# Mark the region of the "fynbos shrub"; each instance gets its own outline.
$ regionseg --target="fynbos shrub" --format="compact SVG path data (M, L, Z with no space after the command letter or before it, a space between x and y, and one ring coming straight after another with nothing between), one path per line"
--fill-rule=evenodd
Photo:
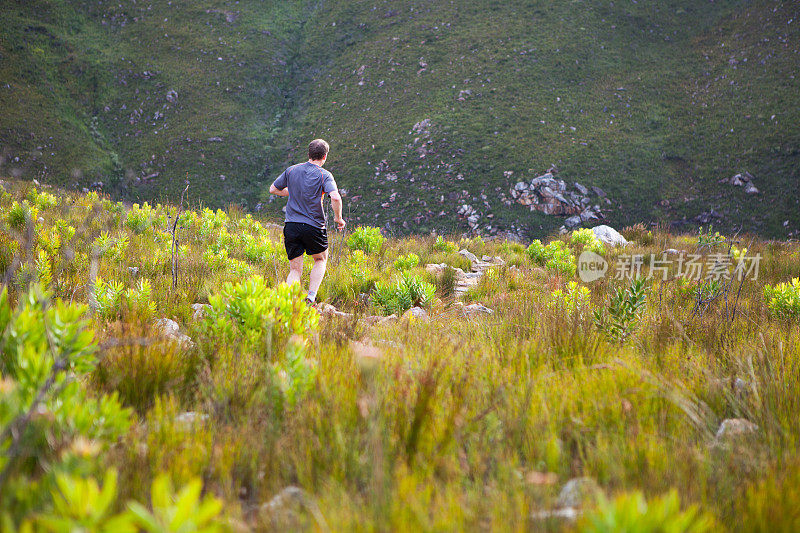
M348 237L347 242L348 247L352 250L361 250L367 253L377 253L383 244L384 238L381 234L379 228L373 227L359 227Z

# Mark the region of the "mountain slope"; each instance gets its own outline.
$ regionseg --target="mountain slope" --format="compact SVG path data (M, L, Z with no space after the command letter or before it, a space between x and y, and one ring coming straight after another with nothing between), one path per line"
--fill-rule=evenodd
M511 230L533 236L558 228L564 221L510 202L509 188L556 165L563 180L601 187L609 195L602 211L614 225L646 221L691 223L698 214L722 227L738 226L775 237L800 229L798 181L800 170L800 87L798 83L800 7L792 3L755 1L627 3L610 1L507 2L489 7L483 1L229 2L81 2L74 0L61 3L12 3L0 10L17 22L0 30L0 71L11 87L0 90L0 138L13 168L25 168L30 178L47 165L45 179L67 185L101 180L117 196L134 200L178 197L188 171L191 198L216 206L232 201L255 208L269 182L288 163L302 159L308 139L321 135L333 145L329 166L347 192L351 218L399 232L467 229L462 205L477 214L477 231ZM717 181L745 170L755 175L759 196ZM281 201L266 202L266 210L277 214ZM36 163L30 160L38 145L43 147Z

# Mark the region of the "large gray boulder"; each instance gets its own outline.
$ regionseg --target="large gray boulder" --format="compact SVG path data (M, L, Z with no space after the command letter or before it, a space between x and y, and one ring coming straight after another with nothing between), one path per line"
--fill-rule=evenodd
M624 246L628 245L628 241L618 232L613 228L607 225L600 225L592 228L592 230L596 237L602 242L610 246Z

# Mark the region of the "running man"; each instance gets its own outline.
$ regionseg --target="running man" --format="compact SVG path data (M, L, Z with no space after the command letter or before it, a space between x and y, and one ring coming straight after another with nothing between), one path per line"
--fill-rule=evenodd
M326 217L321 203L326 192L330 197L338 230L343 230L346 224L342 216L343 202L332 174L322 167L326 161L329 150L329 144L321 139L315 139L309 144L308 153L309 161L288 167L274 182L270 188L270 193L288 198L285 213L284 237L286 250L290 265L290 269L286 282L290 284L301 281L303 270L303 253L308 254L315 260L310 275L309 287L306 303L313 306L319 288L325 273L328 254L328 241L326 229Z

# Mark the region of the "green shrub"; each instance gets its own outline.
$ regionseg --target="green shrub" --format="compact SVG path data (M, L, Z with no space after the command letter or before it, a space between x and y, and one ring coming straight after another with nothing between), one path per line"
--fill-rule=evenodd
M555 240L545 246L538 240L534 240L526 250L528 255L534 263L543 266L547 269L568 277L575 275L577 268L575 257L567 247L563 241Z
M236 283L226 283L220 293L209 297L210 308L203 320L199 324L201 331L212 344L231 343L243 347L259 348L265 353L271 353L275 344L282 345L292 335L309 336L317 330L319 319L318 313L303 302L299 283L290 285L282 283L277 288L270 288L262 276L253 276L246 280Z
M601 255L605 253L605 248L603 244L596 236L592 230L588 228L585 228L574 231L570 237L570 243L573 245L581 245L583 250L590 251Z
M36 517L35 522L42 530L56 533L72 531L82 531L103 533L122 532L136 533L132 515L126 512L115 514L113 509L117 499L117 472L109 469L105 474L102 489L94 478L82 478L61 473L56 476L57 489L52 490L53 509Z
M570 281L567 285L564 290L558 289L552 292L550 305L564 309L570 315L577 313L581 315L585 314L590 304L590 290L574 281Z
M167 475L161 474L154 480L150 491L151 503L150 509L135 501L129 501L125 511L114 513L114 507L117 502L117 476L115 471L109 470L105 475L102 490L93 478L88 479L62 474L57 476L57 489L52 492L54 505L51 510L36 517L33 523L44 531L59 532L71 532L82 531L102 533L133 533L140 531L151 533L206 532L220 532L228 529L219 516L223 507L222 502L211 495L201 496L202 483L199 478L191 479L179 492L175 491Z
M23 229L27 223L35 224L38 218L38 210L36 207L29 205L27 201L18 202L14 201L9 211L6 216L6 219L10 227L17 230Z
M358 227L347 239L347 245L352 250L361 250L366 253L370 254L379 252L384 242L384 238L381 234L380 229L376 227Z
M393 263L395 268L400 271L409 270L419 265L420 260L419 256L413 253L409 253L409 254L398 257Z
M427 307L432 303L436 288L433 284L423 281L417 276L409 272L403 272L399 278L393 283L377 282L373 295L373 300L382 310L384 314L401 314L413 306Z
M138 204L133 204L132 208L128 211L125 223L128 228L138 234L145 232L151 225L154 214L153 208L146 202L141 206Z
M289 342L284 359L273 364L272 368L274 379L278 386L281 393L281 405L277 410L281 411L281 407L293 408L299 400L303 396L310 390L317 376L317 368L313 360L305 357L306 345L302 342Z
M151 510L136 502L129 502L128 507L134 524L143 531L150 533L182 532L187 531L202 533L211 533L225 530L224 523L218 519L224 504L212 495L201 496L202 481L195 477L176 493L168 476L160 475L153 481L151 491Z
M16 428L3 434L0 443L0 470L6 470L9 475L0 486L0 517L6 513L9 520L18 520L48 503L55 472L88 472L96 461L94 456L129 429L131 412L121 406L115 395L92 394L84 388L84 376L94 368L97 348L84 305L64 303L34 284L27 294L22 294L16 307L12 306L5 288L0 294L0 370L0 428ZM26 423L24 415L33 408L37 416Z
M433 250L448 253L452 253L458 251L458 244L446 240L441 236L437 236L436 240L433 246Z
M794 278L789 282L781 282L774 286L767 284L764 288L764 294L767 304L770 313L781 318L796 319L800 318L800 278Z
M594 312L595 325L611 339L617 342L624 342L634 330L644 310L647 299L646 290L646 279L641 277L632 281L626 289L617 288L610 297L608 309L604 310L599 309Z
M665 495L654 499L648 502L640 492L624 493L611 500L601 496L597 507L584 515L579 522L577 530L584 533L655 533L670 532L701 533L714 530L714 521L712 515L700 512L694 505L683 511L680 507L680 501L677 491L673 490Z

